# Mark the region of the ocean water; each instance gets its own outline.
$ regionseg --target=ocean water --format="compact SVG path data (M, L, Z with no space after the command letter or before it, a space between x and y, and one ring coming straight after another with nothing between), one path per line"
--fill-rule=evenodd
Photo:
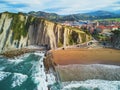
M93 78L95 79L89 79L82 81L73 81L65 82L61 83L63 84L63 89L61 90L120 90L120 66L113 65L97 64L91 64L87 65L78 65L80 69L81 67L84 71L84 72L82 71L78 74L84 78L87 78L85 77L89 78L91 75L91 78L95 77ZM99 73L99 74L96 73L100 72ZM76 75L74 74L73 74L72 75ZM75 77L77 76L73 76ZM100 78L102 79L99 79Z
M44 53L37 52L35 53L29 53L22 56L18 57L14 59L8 59L1 56L0 57L0 90L48 90L48 86L50 86L55 88L55 86L56 82L55 77L52 73L46 74L45 72L45 68L43 63Z
M14 59L8 59L4 57L0 56L0 90L120 90L120 81L115 80L115 81L95 79L87 80L83 81L79 81L63 82L61 84L62 88L60 87L58 82L60 82L61 81L56 81L56 78L52 72L46 74L45 72L45 68L43 63L44 53L36 52L34 53L29 53L21 56ZM99 65L100 67L104 67L116 69L120 68L120 66L108 65ZM119 75L117 75L117 78L120 78ZM50 87L49 89L47 88Z

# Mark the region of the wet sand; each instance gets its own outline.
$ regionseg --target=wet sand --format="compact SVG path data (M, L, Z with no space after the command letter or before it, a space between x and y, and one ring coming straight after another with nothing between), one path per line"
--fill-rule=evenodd
M97 49L74 49L60 50L56 50L52 51L53 57L54 62L57 64L62 65L77 64L111 64L120 65L120 50L112 49L101 48Z
M66 81L81 81L95 79L108 80L113 81L113 80L117 81L118 79L120 82L120 66L112 65L96 64L82 65L84 64L77 64L73 65L66 65L62 66L64 65L61 66L61 65L57 67L56 68L56 69L59 73L60 77L63 82Z

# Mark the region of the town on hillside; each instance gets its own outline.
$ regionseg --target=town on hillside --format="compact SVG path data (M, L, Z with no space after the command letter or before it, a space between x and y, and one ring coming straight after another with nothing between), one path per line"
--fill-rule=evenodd
M100 41L98 42L102 44L102 45L111 47L111 43L113 42L113 35L115 31L120 31L120 21L119 21L115 19L116 20L112 19L114 20L109 19L111 20L107 19L104 19L100 20L86 20L72 21L67 21L61 22L62 25L76 27L74 28L79 28L79 29L91 34L94 38L95 40Z

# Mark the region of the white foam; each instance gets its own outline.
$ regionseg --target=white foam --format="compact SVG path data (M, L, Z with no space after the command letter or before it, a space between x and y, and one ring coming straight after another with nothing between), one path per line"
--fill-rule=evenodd
M39 90L48 90L48 85L51 85L55 83L55 78L53 74L52 73L48 74L46 74L44 64L43 62L45 53L44 51L42 52L36 52L32 54L34 54L40 56L40 60L34 60L30 62L32 65L32 69L31 67L29 71L33 73L31 73L32 75L30 76L35 84L37 84L37 85L36 89ZM27 80L28 76L20 73L15 73L11 74L13 75L11 79L11 81L13 81L11 85L12 89L13 88L17 86L21 86L20 85ZM25 60L25 58L30 57L28 56L32 53L28 53L29 54L25 54L21 56L14 59L9 59L8 62L9 60L9 64L17 64ZM1 80L5 78L6 77L7 77L6 73L4 74L3 72L2 74L0 73L1 74L0 78ZM3 67L2 70L4 69Z
M48 90L47 84L45 71L44 68L43 60L44 56L42 56L39 61L40 62L35 62L34 61L33 66L31 70L33 71L32 78L35 84L36 82L37 85L37 90ZM37 55L41 56L41 53L34 53Z
M86 89L90 90L94 90L95 88L99 88L99 90L119 90L120 88L118 88L120 85L120 81L114 81L100 80L89 80L85 81L81 81L77 82L79 81L69 82L64 82L63 84L64 86L62 90L71 90L72 88L76 88L76 89L80 87L86 88Z
M109 68L112 69L110 68L115 69L120 68L120 66L115 65L111 65L101 64L90 64L90 66L99 66L105 68Z
M85 67L83 66L87 67L85 66L92 67L97 67L95 66L99 67L101 67L105 68L103 67L108 68L112 68L113 69L120 68L120 66L115 65L111 65L101 64L84 64L86 65L82 64L74 64L70 65L66 65L61 67L66 67L70 66L68 67L77 66L81 66Z
M24 59L28 57L30 54L31 53L28 53L24 54L20 56L16 57L13 59L7 59L12 63L16 63L17 64L24 61Z
M31 79L33 79L35 84L37 84L37 90L48 90L46 80L45 82L44 76L36 76Z
M27 80L28 76L26 75L24 75L20 73L14 73L14 76L12 78L13 83L12 84L12 88L17 87L15 86L20 86L23 82Z
M36 55L38 55L44 57L45 53L44 51L39 51L34 53Z
M55 77L52 73L48 74L47 75L47 82L48 80L47 84L50 85L54 84L56 82Z
M11 60L12 59L8 60L11 62L9 63L13 63L17 64L24 61L25 60L19 59L15 59Z
M6 72L0 71L0 81L7 77L11 74L10 72Z

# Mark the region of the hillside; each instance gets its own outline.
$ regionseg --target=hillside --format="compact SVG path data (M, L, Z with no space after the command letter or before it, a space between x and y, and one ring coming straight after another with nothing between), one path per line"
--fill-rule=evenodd
M100 19L115 18L119 18L120 16L120 14L116 12L103 11L99 10L99 11L90 12L86 13L82 13L67 15L60 15L53 13L48 13L40 11L36 12L33 11L28 13L28 15L33 15L34 16L46 18L52 21L60 22L63 21L72 21L76 20L74 21L81 20L91 20Z
M16 48L22 48L31 45L47 46L50 49L54 49L60 47L64 47L69 45L78 44L88 41L91 39L91 35L89 35L82 31L78 29L70 27L59 25L61 24L54 23L42 18L37 18L33 16L27 16L21 13L16 14L12 13L5 12L0 14L0 52Z

